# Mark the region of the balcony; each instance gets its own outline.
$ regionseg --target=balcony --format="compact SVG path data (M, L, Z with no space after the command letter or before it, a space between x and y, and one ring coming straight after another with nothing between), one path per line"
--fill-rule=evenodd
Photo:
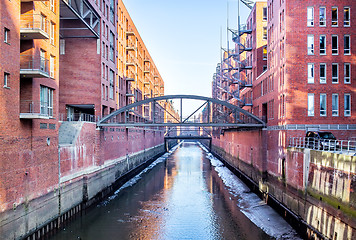
M134 97L134 93L132 93L129 89L126 93L126 97Z
M24 100L20 102L20 119L48 119L53 116L53 108L49 108L48 103L37 101L28 100Z
M22 14L20 18L20 34L21 40L36 39L49 39L48 29L49 25L49 21L46 19L40 14Z
M126 34L128 36L135 36L135 33L132 31L127 31Z
M50 77L49 70L49 61L46 59L38 55L38 56L20 54L20 73L21 77L26 78L48 78Z
M128 78L127 76L126 81L135 81L135 78L129 77Z

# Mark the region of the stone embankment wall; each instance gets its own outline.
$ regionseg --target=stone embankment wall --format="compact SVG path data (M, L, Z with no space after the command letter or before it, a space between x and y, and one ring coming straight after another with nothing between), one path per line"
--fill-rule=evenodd
M288 219L306 238L335 239L356 239L356 157L338 152L326 152L313 150L284 147L283 151L284 161L283 165L278 164L279 159L272 159L273 151L277 151L282 147L270 147L274 145L278 146L278 144L264 141L269 138L270 132L263 130L254 131L230 131L213 140L212 152L223 160L234 170L262 197Z
M57 228L71 217L105 196L165 151L163 140L163 132L156 129L147 130L131 128L120 128L96 129L96 124L87 122L63 122L59 132L58 167L51 174L59 177L57 183L46 194L42 194L35 198L27 200L11 209L0 214L0 233L1 239L20 239L29 237L35 239L42 237Z

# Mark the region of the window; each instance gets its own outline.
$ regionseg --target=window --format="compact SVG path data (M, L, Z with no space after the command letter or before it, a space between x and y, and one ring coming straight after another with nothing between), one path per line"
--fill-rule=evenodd
M308 55L314 55L314 35L308 35L307 38L308 51Z
M308 93L308 116L314 116L314 93Z
M263 39L266 40L267 40L267 27L263 27Z
M314 8L312 7L307 7L307 26L314 26Z
M60 55L64 55L65 53L65 39L60 39Z
M338 94L332 94L332 116L338 116L338 108L339 110L338 101Z
M10 87L9 86L10 73L9 75L9 73L4 72L4 83L3 87L6 88Z
M115 0L110 0L110 20L114 25L115 19Z
M267 7L263 7L263 21L267 21Z
M110 57L110 60L114 62L115 50L115 40L114 42L115 38L114 34L111 30L110 32L110 55L109 53Z
M314 83L314 63L308 63L308 83Z
M55 12L55 0L50 0L50 7L51 11Z
M338 83L338 63L333 63L332 66L332 83Z
M10 30L6 28L4 28L4 41L5 43L9 43L10 41Z
M267 70L267 65L263 65L263 72Z
M326 83L326 64L324 63L320 63L320 83Z
M263 49L263 60L267 60L267 46L264 46Z
M344 116L351 116L351 95L349 94L345 94L344 97Z
M344 63L344 83L346 84L350 84L351 82L351 76L350 78L351 72L351 64L349 63Z
M40 69L41 71L45 71L48 70L46 66L46 59L45 54L46 56L46 51L45 51L42 49L40 49Z
M320 38L320 55L325 55L326 53L326 37L325 35L321 35Z
M41 24L40 29L46 32L47 32L47 21L46 16L45 16L41 14L40 16L41 18Z
M105 55L105 42L102 42L102 56L104 59Z
M350 53L350 35L344 35L344 54L346 55L350 55L351 51Z
M349 27L350 25L350 8L348 7L344 7L344 27Z
M326 104L326 94L320 94L320 116L325 116L327 115L326 112L327 107L326 106L327 102Z
M40 114L46 115L52 117L53 117L53 89L43 86L41 86L40 93Z
M114 95L114 81L115 73L114 71L110 69L110 87L109 91L110 89L109 95L110 99L113 99Z
M336 35L332 35L332 53L333 55L337 55L338 53L338 36Z
M338 25L338 8L336 7L332 7L332 26L333 26L337 27Z
M55 77L55 71L54 73L55 65L55 57L51 55L50 58L50 77L53 78Z
M50 22L50 42L53 46L55 43L54 41L55 37L55 24L52 22Z
M320 7L319 12L319 26L326 26L326 11L325 7Z

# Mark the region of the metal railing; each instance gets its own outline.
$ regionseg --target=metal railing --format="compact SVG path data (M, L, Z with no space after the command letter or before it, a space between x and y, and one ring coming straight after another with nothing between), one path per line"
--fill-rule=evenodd
M355 152L356 150L356 141L354 140L339 140L323 139L304 137L292 137L290 138L289 139L289 147L305 148L314 149L312 150L331 151L346 151L350 152L351 151Z
M53 109L49 107L48 103L39 101L27 100L23 100L21 101L20 102L20 113L25 114L37 114L45 116L52 116L53 114Z
M101 119L100 116L90 115L92 114L80 113L73 113L69 114L60 114L59 119L59 121L63 121L84 122L97 122Z
M49 63L48 59L42 57L38 55L37 56L22 54L20 54L20 70L27 70L40 71L49 75L49 70L48 63Z
M48 34L49 22L43 15L34 13L36 14L21 14L20 21L20 29L37 29L42 30Z

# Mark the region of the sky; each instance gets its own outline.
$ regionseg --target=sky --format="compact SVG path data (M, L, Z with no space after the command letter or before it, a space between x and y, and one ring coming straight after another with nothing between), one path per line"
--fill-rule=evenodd
M226 48L227 43L226 38L227 15L229 15L229 28L237 29L237 9L238 5L237 0L233 1L221 0L123 0L126 7L135 25L163 79L165 84L165 95L182 94L190 94L211 97L211 87L212 79L217 63L219 63L221 54L220 47L222 42L222 47ZM240 4L240 13L243 24L250 11L248 8ZM194 106L200 106L201 103L188 103L189 107L184 106L184 115L187 115L189 111L194 111ZM233 47L230 34L230 48ZM229 11L226 9L229 4ZM177 110L180 106L175 106Z

